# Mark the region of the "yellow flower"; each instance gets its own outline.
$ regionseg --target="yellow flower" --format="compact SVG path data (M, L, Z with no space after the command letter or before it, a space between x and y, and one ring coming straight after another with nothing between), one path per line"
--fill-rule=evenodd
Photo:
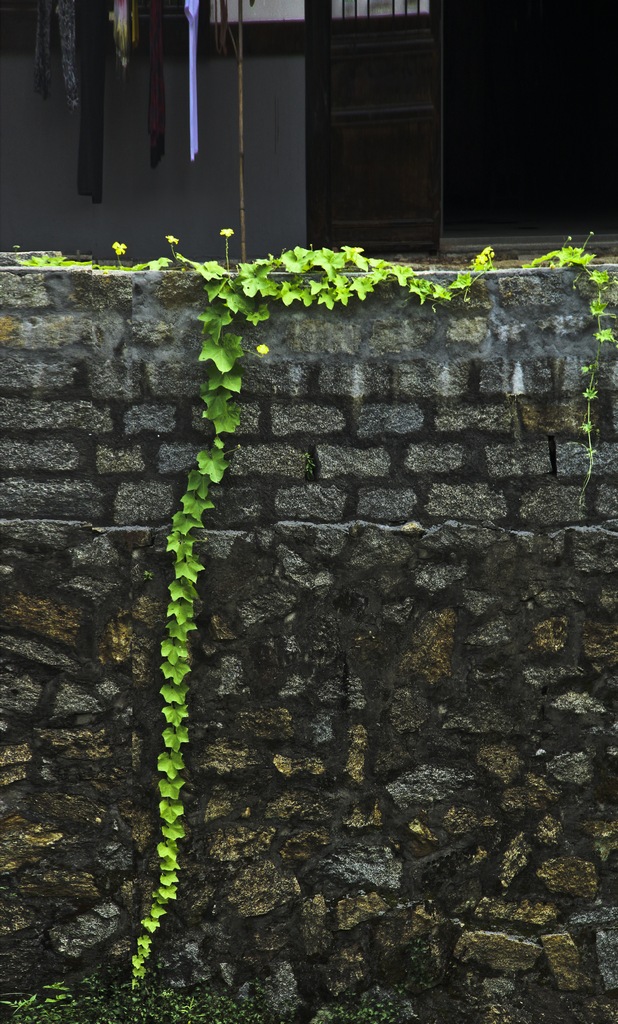
M166 237L167 242L171 245L175 245L179 244L179 239L174 236L170 234L169 233Z
M256 351L261 358L269 353L269 347L265 344L261 344L256 347Z
M123 243L117 242L112 243L112 248L118 257L119 257L125 254L127 250L127 245Z
M224 228L220 230L220 236L222 236L228 238L232 237L234 234L234 230L230 228Z

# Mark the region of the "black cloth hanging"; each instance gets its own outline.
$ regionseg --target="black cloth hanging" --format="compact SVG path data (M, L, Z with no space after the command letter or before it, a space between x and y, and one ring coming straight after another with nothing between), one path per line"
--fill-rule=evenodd
M163 11L162 0L151 0L150 11L150 77L148 123L148 129L150 136L150 165L154 169L158 164L165 151L165 95L163 65Z
M78 91L76 71L75 32L75 0L57 0L57 12L59 23L63 75L67 101L70 110L74 111L78 105ZM50 92L51 82L51 51L50 47L51 13L54 0L38 0L37 9L37 22L35 52L35 90L47 98Z
M78 24L81 52L81 101L78 167L78 194L91 195L93 203L102 203L105 67L107 38L109 30L108 5L107 0L78 0Z

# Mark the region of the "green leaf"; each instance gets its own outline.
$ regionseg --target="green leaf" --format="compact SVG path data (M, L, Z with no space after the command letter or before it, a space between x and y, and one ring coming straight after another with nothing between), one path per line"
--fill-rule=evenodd
M169 704L181 704L185 703L185 699L189 688L185 682L180 684L165 684L159 691L168 705Z
M179 777L172 780L167 778L159 780L158 786L161 796L167 798L174 800L178 799L180 790L185 784L185 780Z
M178 601L183 600L187 602L192 602L197 595L190 582L185 582L184 577L182 578L178 577L171 582L168 588L169 593L174 601Z
M358 277L351 281L350 285L350 289L355 292L361 300L365 299L367 295L374 291L374 284L370 277Z
M268 306L265 304L261 304L258 308L246 313L246 320L252 324L256 325L258 323L267 320L270 316L270 312Z
M200 471L205 474L215 483L219 483L223 476L229 464L225 458L223 451L218 446L209 451L203 451L198 454L198 462L200 467Z
M604 284L609 281L609 275L607 271L593 270L589 273L590 280L595 284L599 286Z
M161 872L160 879L160 884L163 886L169 886L175 883L178 883L178 875L176 871L169 872Z
M163 707L162 712L167 722L172 725L179 726L182 721L188 717L188 710L185 704L179 705L168 705Z
M209 339L204 342L199 358L202 360L211 359L215 364L218 370L225 372L232 370L237 360L243 356L241 337L228 333L223 335L219 343Z
M185 837L186 833L183 824L177 821L172 824L167 824L163 825L161 831L164 836L170 839L177 840Z
M181 624L174 620L172 620L166 624L166 630L169 636L174 637L182 641L186 641L188 632L198 629L195 623L190 621Z
M158 770L167 774L167 778L175 779L179 772L183 770L185 766L182 754L178 751L173 751L167 750L158 755Z
M160 667L162 673L166 679L172 679L174 683L180 683L184 677L191 671L190 666L185 662L177 662L176 664L172 664L168 661L164 661Z
M183 626L191 620L193 616L193 607L192 603L186 600L181 599L170 602L167 607L166 614L168 618L175 618L179 625ZM171 628L168 625L168 630Z
M164 743L167 748L175 751L179 750L181 745L189 741L188 732L187 728L184 726L180 726L176 728L170 726L163 731L162 736Z
M188 655L187 647L180 641L174 639L165 639L161 645L161 655L169 661L174 666L180 658L186 659Z
M199 572L204 570L204 566L192 557L187 558L176 562L174 569L175 573L176 579L187 579L194 583L196 582Z
M173 885L171 886L160 886L155 892L154 896L164 902L171 900L175 900L177 897L177 887Z
M184 807L180 801L174 801L172 802L166 799L164 799L159 802L159 813L161 818L170 824L174 823L178 817L181 817L184 813Z
M616 339L613 332L611 328L605 328L598 331L594 334L595 339L602 343L608 342L612 342L616 345Z
M160 927L159 921L155 919L151 908L150 917L142 919L141 924L148 932L153 933Z
M199 516L193 515L189 515L179 511L173 516L172 521L174 532L183 535L187 535L191 529L202 527L201 518L201 510Z

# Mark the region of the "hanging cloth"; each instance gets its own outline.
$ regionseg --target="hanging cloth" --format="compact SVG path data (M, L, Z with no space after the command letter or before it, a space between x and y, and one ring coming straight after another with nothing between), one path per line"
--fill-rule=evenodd
M149 94L148 127L150 138L150 164L152 168L157 166L165 150L165 96L163 66L163 0L151 0L150 11L150 79Z
M107 0L78 0L78 20L81 45L81 99L78 167L78 194L91 195L93 203L100 203L102 198L104 112L105 72L105 53L109 27Z
M78 91L76 71L75 40L75 0L57 0L57 11L59 22L63 75L67 101L70 110L74 111L78 105ZM51 83L51 62L50 41L52 0L38 0L35 52L35 91L41 93L44 99L49 96Z
M114 0L113 16L114 36L116 51L117 65L125 72L128 65L130 49L130 35L129 0Z
M190 106L190 155L193 162L198 151L198 125L197 102L197 76L196 72L197 54L197 43L199 8L199 0L185 0L184 9L189 25L189 84Z

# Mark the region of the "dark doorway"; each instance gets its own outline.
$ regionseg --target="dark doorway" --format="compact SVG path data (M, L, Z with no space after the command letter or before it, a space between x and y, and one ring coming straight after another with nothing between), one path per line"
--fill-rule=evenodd
M557 0L443 0L443 235L508 234L537 233L618 232L618 191L615 186L618 134L615 130L618 89L618 63L614 55L618 36L618 4L613 0L595 0L590 3Z
M438 248L440 227L440 0L365 0L365 4L334 1L331 6L306 0L308 240L315 245L361 245L369 252Z

